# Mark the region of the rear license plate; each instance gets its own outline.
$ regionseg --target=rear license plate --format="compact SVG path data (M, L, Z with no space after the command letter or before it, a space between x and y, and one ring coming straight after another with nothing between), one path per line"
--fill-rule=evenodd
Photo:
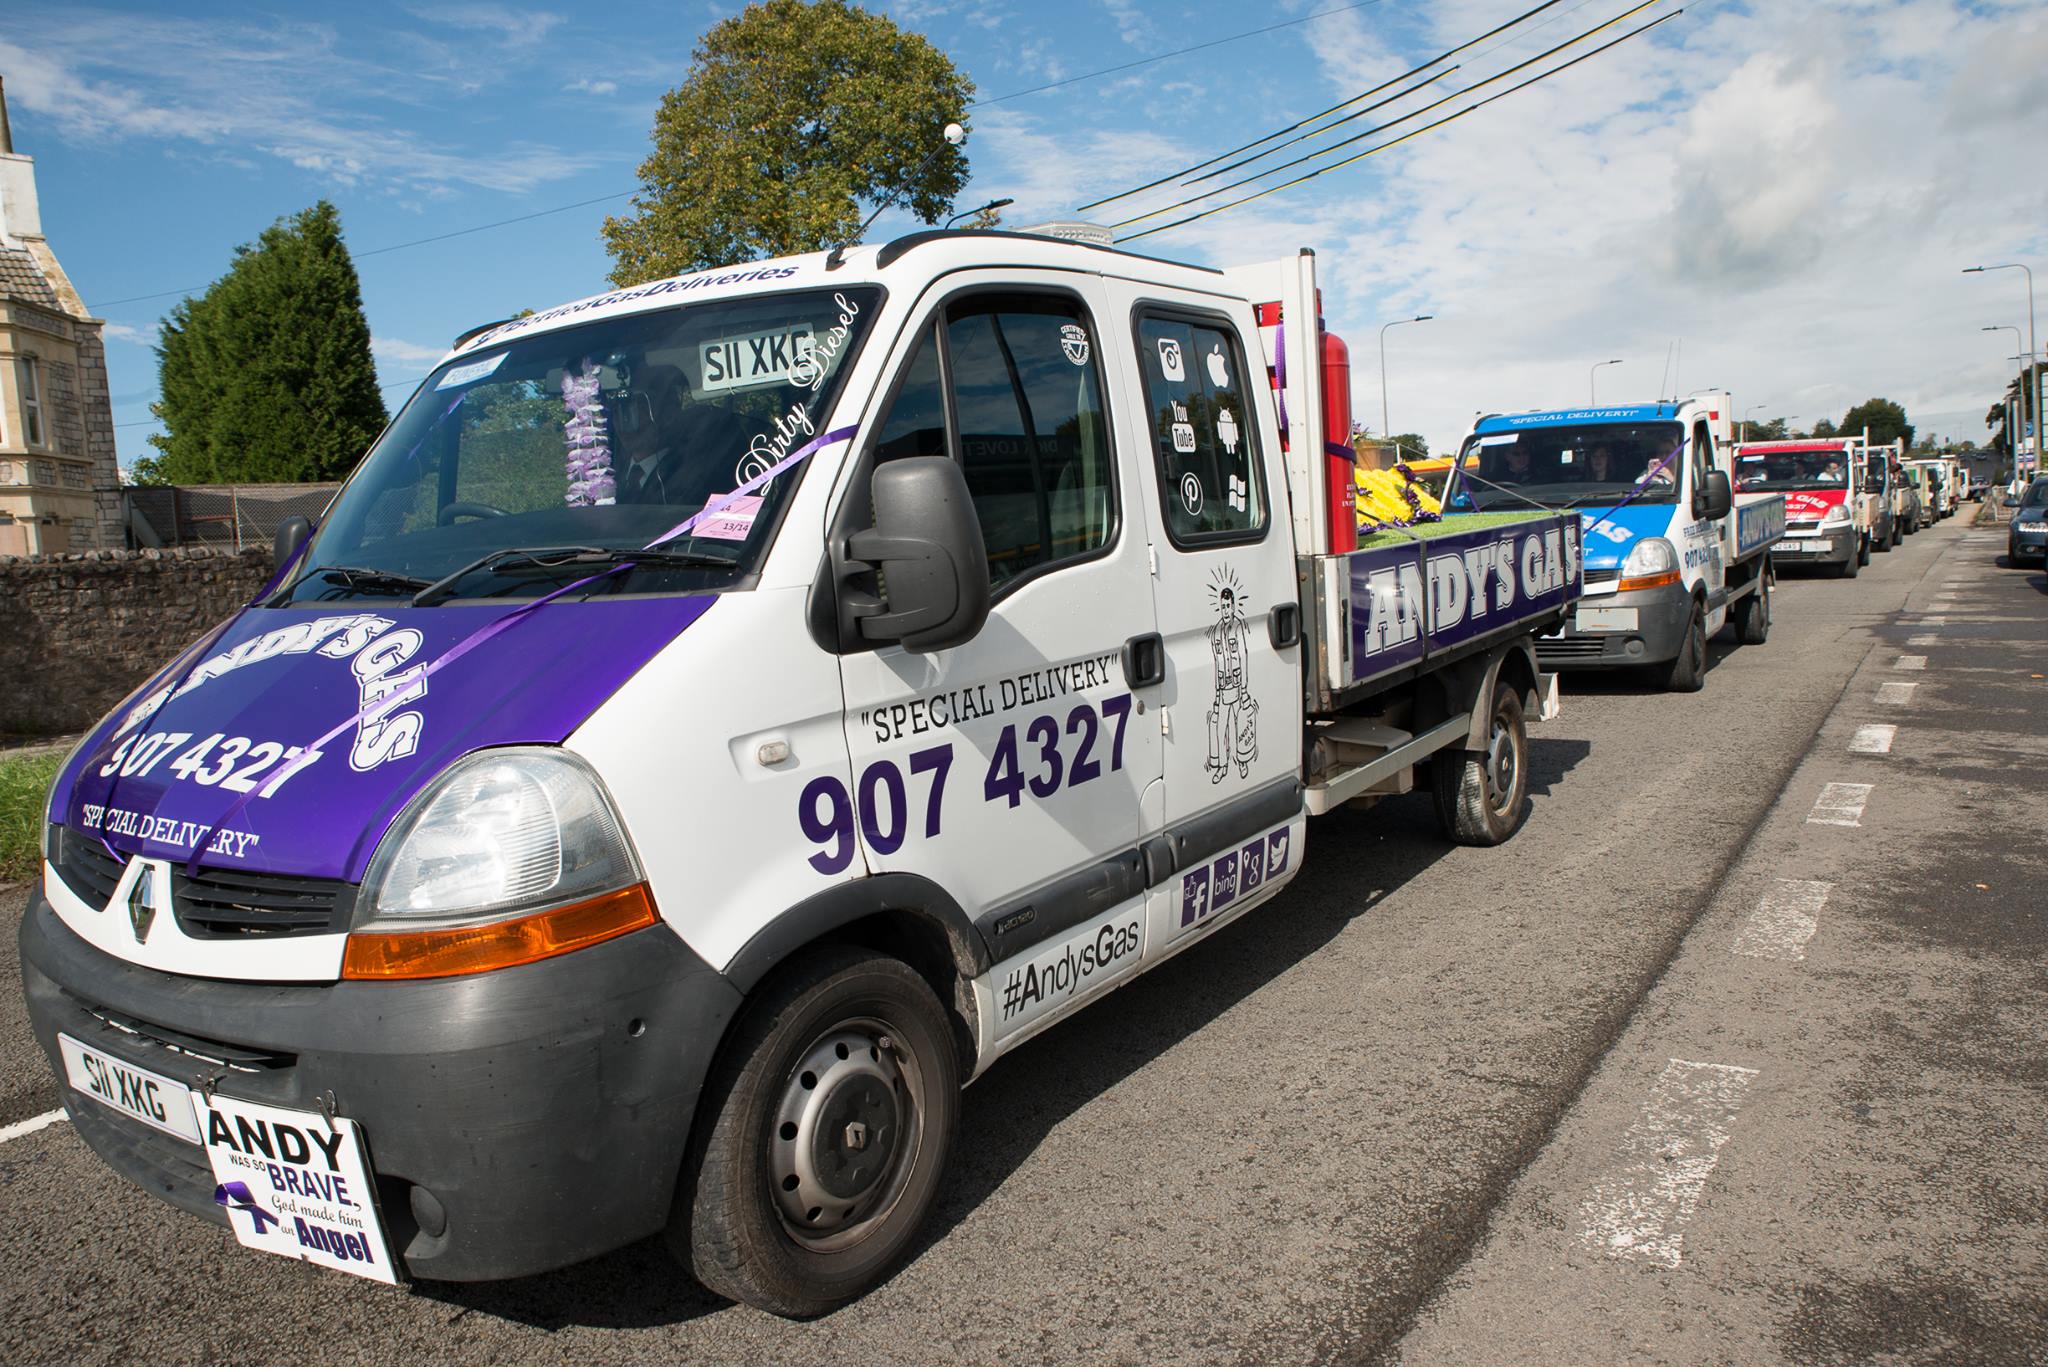
M138 1122L192 1143L200 1143L200 1133L192 1110L190 1089L181 1083L114 1058L60 1033L58 1039L68 1081L82 1094Z
M1631 607L1592 607L1580 606L1575 613L1575 627L1581 632L1606 632L1635 631L1638 626L1638 609Z
M397 1276L376 1209L360 1127L348 1119L245 1102L217 1094L193 1099L203 1144L218 1184L214 1200L227 1208L231 1227L241 1245L387 1283L396 1283Z

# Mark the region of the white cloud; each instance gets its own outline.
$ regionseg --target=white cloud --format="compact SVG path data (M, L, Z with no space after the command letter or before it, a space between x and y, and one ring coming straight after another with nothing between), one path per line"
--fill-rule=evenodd
M107 320L102 327L103 335L109 339L147 347L157 344L161 324L156 321L140 327Z
M447 347L421 345L395 338L373 335L371 346L373 356L380 362L387 362L400 369L409 370L425 370L430 368L446 354Z
M536 43L565 21L563 16L547 12L519 10L508 6L488 3L455 3L406 8L415 17L445 26L462 30L477 31L496 36L508 43L522 46Z
M594 80L585 78L578 80L564 87L566 92L583 93L601 96L615 93L618 89L618 83L610 80Z

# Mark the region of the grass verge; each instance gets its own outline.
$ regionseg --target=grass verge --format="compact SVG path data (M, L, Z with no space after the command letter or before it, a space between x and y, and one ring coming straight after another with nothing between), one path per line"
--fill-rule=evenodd
M0 883L32 877L40 860L41 838L49 790L64 757L56 753L0 760Z
M1500 512L1457 514L1446 514L1441 522L1419 524L1410 528L1384 531L1360 537L1359 550L1370 549L1480 530L1553 515L1535 508Z

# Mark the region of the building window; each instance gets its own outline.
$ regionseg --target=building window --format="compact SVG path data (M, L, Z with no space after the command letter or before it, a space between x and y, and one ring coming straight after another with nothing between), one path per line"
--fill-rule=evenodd
M33 460L29 462L30 484L51 486L57 484L57 478L54 463L47 460Z
M67 462L61 466L61 477L63 488L85 490L88 486L87 468L81 465Z
M16 360L18 385L23 419L25 444L32 447L44 446L44 438L40 400L40 389L38 363L34 358L22 357Z

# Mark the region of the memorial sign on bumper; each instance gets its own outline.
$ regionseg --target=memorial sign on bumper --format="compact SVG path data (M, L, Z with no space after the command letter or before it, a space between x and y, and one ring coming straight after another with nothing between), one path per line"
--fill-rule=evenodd
M217 1183L214 1200L227 1209L231 1226L240 1244L391 1284L398 1280L378 1219L360 1128L347 1119L194 1094L193 1103L203 1143Z

